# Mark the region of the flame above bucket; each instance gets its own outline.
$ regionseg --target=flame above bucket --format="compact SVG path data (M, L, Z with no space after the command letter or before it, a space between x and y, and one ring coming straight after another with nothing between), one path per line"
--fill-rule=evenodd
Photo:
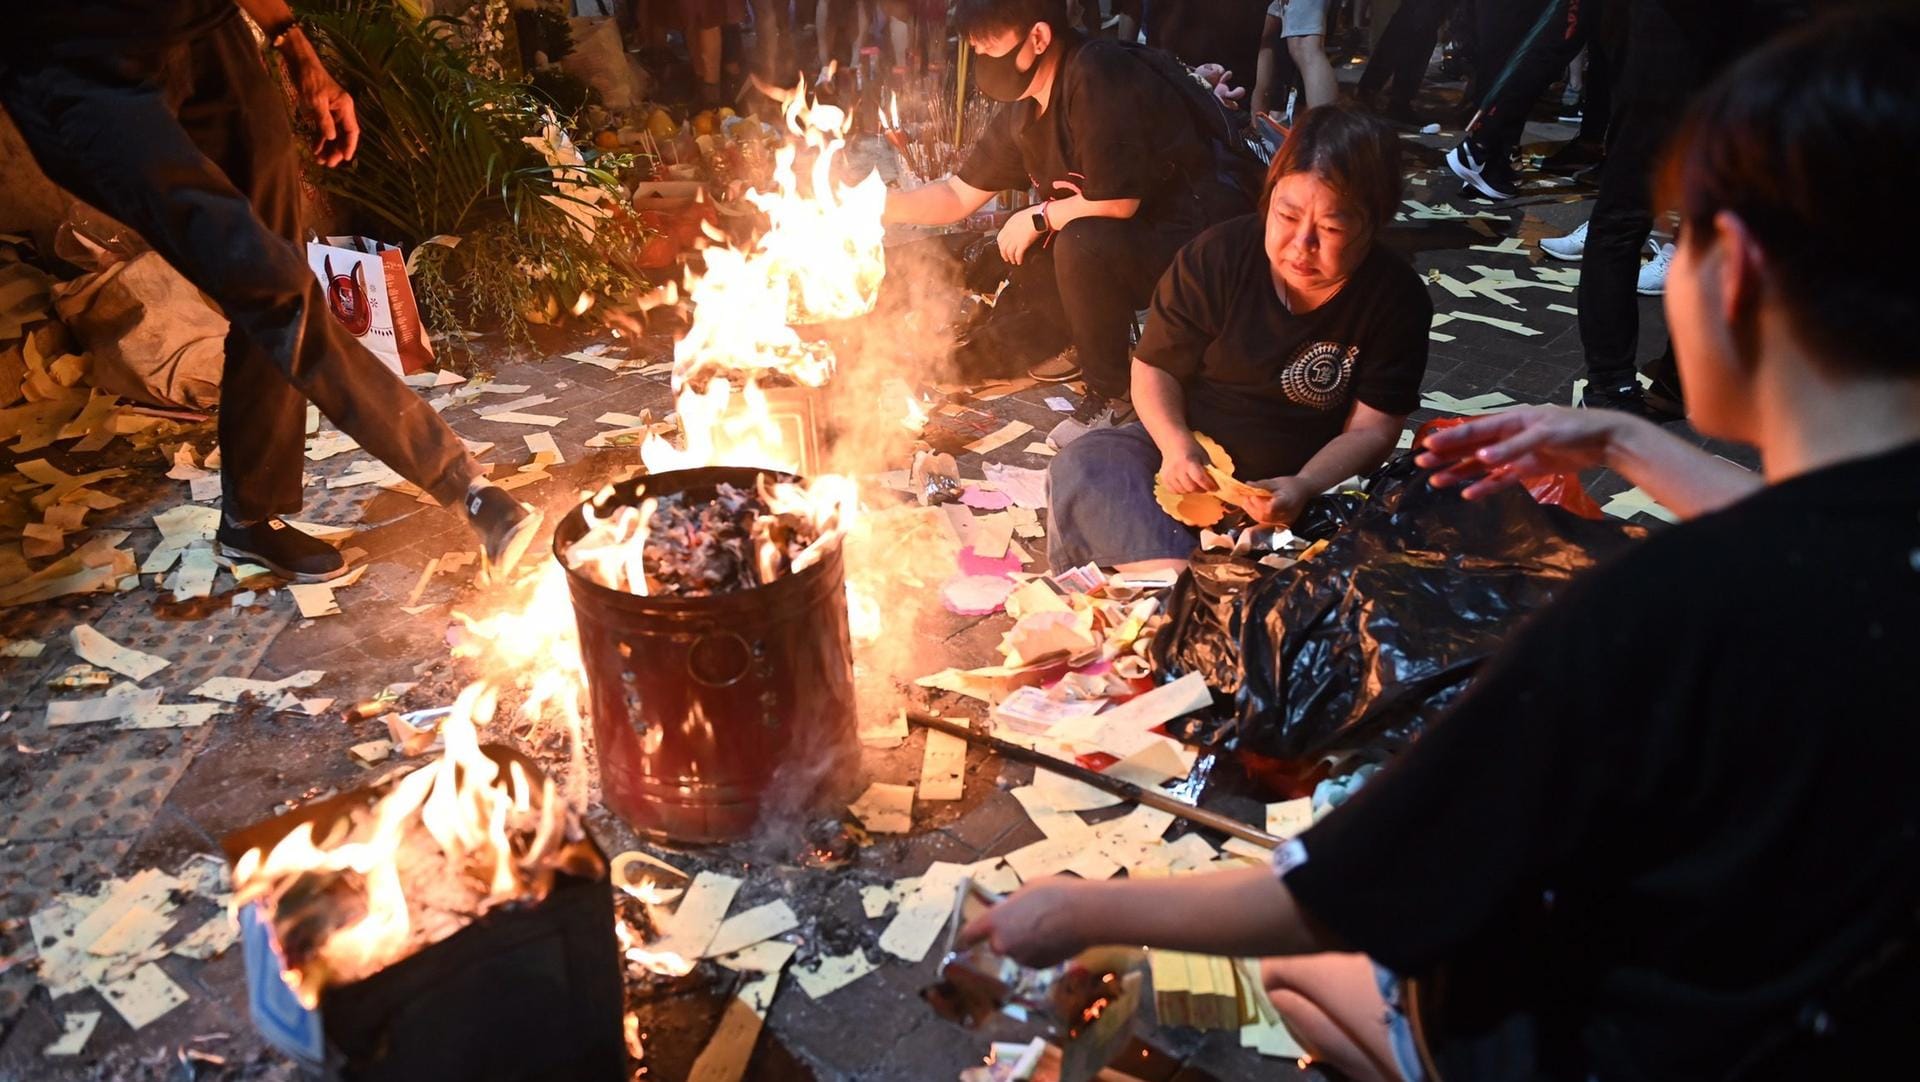
M692 324L675 346L674 384L685 448L653 436L642 445L642 460L653 473L714 464L800 471L800 450L773 417L760 384L770 381L820 388L834 375L831 349L803 338L795 326L854 318L872 311L885 270L883 213L887 190L877 171L850 185L837 178L850 119L837 107L809 102L802 87L795 90L783 111L790 138L776 153L773 192L749 191L746 196L767 218L768 228L745 247L711 246L704 251L704 273L688 275L684 293L692 309Z

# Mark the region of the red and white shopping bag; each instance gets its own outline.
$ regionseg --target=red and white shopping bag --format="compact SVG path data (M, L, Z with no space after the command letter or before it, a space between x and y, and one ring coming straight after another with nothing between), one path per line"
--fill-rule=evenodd
M407 274L400 247L361 237L330 237L308 243L309 264L321 282L330 312L339 323L398 374L404 375L426 370L435 360Z

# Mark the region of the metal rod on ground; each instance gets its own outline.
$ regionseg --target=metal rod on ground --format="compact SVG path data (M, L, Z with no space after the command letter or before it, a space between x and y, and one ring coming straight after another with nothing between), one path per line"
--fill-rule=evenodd
M929 716L909 709L904 715L909 723L957 737L973 744L991 749L1003 757L1068 777L1119 797L1162 810L1193 823L1269 848L1282 844L1283 839L1216 812L1189 805L1157 790L1147 789L1125 780L1113 777L977 731L962 722Z

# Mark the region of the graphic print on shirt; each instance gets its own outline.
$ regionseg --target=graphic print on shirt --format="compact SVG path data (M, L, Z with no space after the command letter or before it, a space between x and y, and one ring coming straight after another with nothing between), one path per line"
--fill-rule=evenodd
M1358 353L1358 346L1348 347L1333 341L1318 341L1303 346L1282 372L1282 389L1288 399L1301 406L1318 410L1327 410L1344 403Z

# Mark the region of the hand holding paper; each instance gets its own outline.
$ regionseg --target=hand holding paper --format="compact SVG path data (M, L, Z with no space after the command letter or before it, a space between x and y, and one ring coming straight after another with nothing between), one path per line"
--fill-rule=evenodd
M1028 966L1042 967L1060 964L1094 945L1084 939L1086 922L1080 915L1080 902L1096 885L1064 877L1052 877L1035 882L969 920L959 933L955 946L964 949L982 941L990 943L994 951Z

